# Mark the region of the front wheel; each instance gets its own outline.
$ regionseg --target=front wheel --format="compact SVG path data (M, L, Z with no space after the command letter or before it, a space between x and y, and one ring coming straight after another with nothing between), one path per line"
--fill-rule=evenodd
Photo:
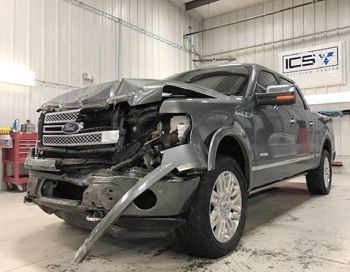
M247 195L245 179L238 163L231 158L226 156L219 156L216 162L216 167L214 171L205 172L202 176L186 220L185 224L176 230L177 235L186 250L191 254L199 257L212 258L218 258L228 254L236 247L243 233L246 220L247 199Z
M327 150L323 150L321 154L321 158L319 167L309 172L306 176L307 185L309 192L315 195L328 195L331 189L332 177L332 172L330 155L328 151Z

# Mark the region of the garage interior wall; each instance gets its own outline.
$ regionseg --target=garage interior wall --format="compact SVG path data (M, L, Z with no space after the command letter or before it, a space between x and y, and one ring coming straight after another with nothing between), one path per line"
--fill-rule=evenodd
M0 104L1 112L0 127L9 126L16 117L23 123L27 119L31 119L35 123L38 115L35 111L43 101L77 87L81 87L124 77L153 78L163 78L171 74L189 69L190 65L187 41L183 39L183 34L188 32L188 26L192 26L193 31L214 26L249 17L309 2L311 0L273 0L254 6L200 21L190 17L182 8L167 0L83 0L84 3L124 20L159 36L153 37L115 21L110 16L106 16L73 0L0 0L0 63L13 63L36 72L36 85L32 87L0 83ZM350 0L327 0L316 4L287 11L281 13L192 36L193 45L205 57L236 57L238 62L250 62L262 64L273 69L278 70L278 53L294 49L335 41L345 41L346 71L346 85L334 86L323 88L303 89L305 95L316 94L346 92L350 91L349 75L350 71L349 37L350 19ZM346 144L350 130L350 118L348 114L342 119L334 118L334 127L336 139L337 158L350 166L350 146ZM315 105L312 109L350 109L350 103ZM95 76L94 82L83 80L82 73L88 73ZM344 29L306 37L301 36L338 28ZM172 42L161 41L160 37ZM272 42L274 44L259 45ZM285 39L289 41L276 42Z
M346 84L342 85L319 88L303 89L304 95L345 92L350 92L350 56L349 52L350 30L350 0L328 0L312 5L298 8L242 23L204 32L202 48L203 58L215 58L236 57L238 62L256 63L264 65L274 70L278 71L280 59L278 55L280 52L337 41L345 41L346 71ZM310 2L310 0L272 0L250 7L207 19L203 21L203 29L262 14ZM350 146L348 142L350 131L350 118L348 114L341 119L337 118L333 119L336 144L337 160L341 160L345 165L344 169L350 169ZM350 108L350 103L319 105L311 106L315 110L337 110ZM323 34L299 38L294 38L323 31ZM329 29L346 28L340 31L325 32ZM266 46L260 44L275 42ZM285 39L289 41L276 42Z
M113 80L124 77L147 78L164 78L176 72L188 70L190 65L189 54L186 50L188 43L182 36L188 31L188 26L198 30L201 22L190 17L184 10L167 0L83 0L82 3L89 5L157 35L152 37L129 26L119 23L112 18L79 3L81 1L61 0L0 0L0 63L8 63L34 71L37 79L35 87L29 87L11 84L0 84L0 106L1 112L0 127L11 125L14 119L18 118L23 124L28 117L35 124L38 114L34 111L45 101L71 89ZM82 73L88 73L95 76L94 82L83 80ZM196 48L200 48L199 38L194 38L193 43Z

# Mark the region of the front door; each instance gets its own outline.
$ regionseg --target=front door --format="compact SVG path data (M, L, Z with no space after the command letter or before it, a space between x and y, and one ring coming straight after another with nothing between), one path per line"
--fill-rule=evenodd
M256 162L253 168L253 187L257 187L291 176L295 170L288 167L288 165L297 155L298 150L297 137L297 124L294 109L288 106L266 106L256 105L254 108L254 131L255 139L254 146ZM260 71L257 80L256 92L266 92L268 86L277 85L279 84L273 73L265 71Z
M296 93L295 91L296 100L295 104L287 107L289 111L293 112L295 119L295 129L297 145L296 160L289 166L293 168L295 173L301 173L312 168L314 164L314 157L315 153L314 146L315 139L314 126L314 115L309 111L304 102L300 94L300 90L296 86ZM280 84L285 85L290 85L294 84L282 78L280 80Z

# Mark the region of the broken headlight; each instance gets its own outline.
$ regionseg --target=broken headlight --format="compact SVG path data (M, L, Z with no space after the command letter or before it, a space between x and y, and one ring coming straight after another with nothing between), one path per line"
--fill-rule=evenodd
M158 124L157 129L157 133L160 137L161 143L167 148L173 147L184 143L188 140L191 127L191 121L188 115L176 115L174 116L167 116L161 119L161 120Z
M190 120L188 116L173 116L170 120L170 133L176 131L177 133L177 138L180 142L186 137L190 127Z

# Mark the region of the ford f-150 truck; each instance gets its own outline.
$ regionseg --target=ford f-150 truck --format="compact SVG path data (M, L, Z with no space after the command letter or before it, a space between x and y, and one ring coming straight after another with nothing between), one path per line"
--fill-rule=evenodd
M130 230L175 230L180 240L190 254L210 258L221 257L231 252L239 242L245 226L248 194L254 190L299 175L306 175L306 184L311 194L325 195L330 191L332 178L331 161L335 156L334 139L331 119L311 111L297 85L287 77L256 64L234 64L200 69L177 74L164 80L124 79L75 90L57 97L41 106L38 127L38 141L36 149L31 152L24 165L31 171L25 202L36 204L47 213L54 214L70 223L79 222L94 228L74 257L75 262L82 261L97 239L112 227L126 228Z

